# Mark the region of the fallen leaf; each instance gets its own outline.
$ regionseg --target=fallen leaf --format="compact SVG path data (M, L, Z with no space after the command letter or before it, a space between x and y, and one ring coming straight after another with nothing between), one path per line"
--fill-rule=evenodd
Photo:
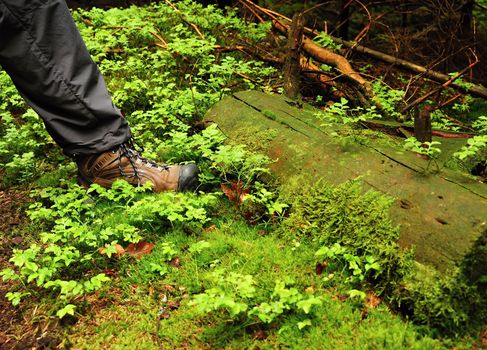
M169 263L174 267L179 268L180 266L180 258L178 257L173 257L175 258L171 259Z
M163 313L159 316L161 320L162 319L168 319L170 318L170 314L166 312Z
M125 252L132 256L133 256L138 259L142 258L145 255L150 254L153 249L155 244L142 241L141 242L129 244L125 250Z
M260 341L267 339L267 335L265 331L263 330L258 330L252 335L252 339L257 340L262 340Z
M228 185L223 183L221 184L221 188L224 193L230 201L236 203L237 205L241 204L244 200L247 194L249 193L250 189L245 189L244 186L243 182L239 181L237 182L233 182Z
M105 270L103 271L105 275L109 277L113 277L117 275L117 271L115 269L111 268L105 268L107 269L103 269Z
M341 301L342 302L346 301L348 298L348 296L339 294L335 294L337 295L332 295L332 299Z
M167 306L172 310L178 309L180 306L180 302L178 301L173 301L171 300L167 302Z
M314 294L315 292L315 288L312 286L310 286L306 288L305 291L308 294Z
M324 264L321 263L317 263L315 269L315 271L317 275L321 275L322 274L325 267Z
M171 285L165 285L164 288L167 292L172 292L176 289Z
M22 243L23 242L23 238L19 236L12 238L11 242L16 245L18 245Z
M213 224L208 227L204 229L204 232L211 232L215 230L216 230L217 226L214 224Z
M113 255L117 256L115 257L119 257L122 255L126 252L124 248L119 244L115 244L114 246L116 251ZM100 247L98 250L101 255L106 255L106 248L104 247Z
M380 304L382 300L373 293L372 292L368 292L366 298L365 303L366 307L371 308L375 308Z

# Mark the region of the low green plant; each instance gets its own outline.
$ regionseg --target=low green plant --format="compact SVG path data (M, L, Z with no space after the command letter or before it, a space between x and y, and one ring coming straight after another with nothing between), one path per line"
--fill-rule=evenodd
M358 256L348 253L346 248L342 247L339 243L335 243L331 247L325 246L321 247L315 254L315 256L322 259L326 259L327 266L327 270L332 270L340 269L347 274L346 281L352 284L359 284L364 281L364 279L368 278L372 280L377 278L377 276L383 271L379 260L372 255Z
M319 45L336 51L341 49L342 45L335 42L332 37L325 32L320 32L318 35L313 38L313 41L317 43Z
M398 119L402 117L401 113L397 110L397 106L403 99L405 95L405 91L391 88L386 86L384 82L380 80L377 80L372 83L372 88L374 92L374 99L380 104L381 108L387 112L389 116Z
M192 224L203 223L208 220L207 211L214 202L214 196L210 195L195 196L191 194L173 193L163 193L159 195L142 196L150 187L150 183L140 187L135 187L119 179L110 190L94 185L87 191L79 186L68 183L66 188L47 188L36 192L41 200L31 205L29 214L30 218L42 230L37 241L22 249L14 249L10 261L14 267L2 270L0 274L4 280L17 281L16 290L7 296L14 304L18 304L22 298L43 289L58 295L58 299L65 305L80 296L91 293L100 288L110 280L105 274L100 272L107 261L105 255L109 258L118 254L117 245L141 242L146 227L177 225L187 222ZM172 246L163 244L164 253L168 259L174 257L175 252ZM131 218L120 222L119 217ZM89 195L96 194L96 198Z
M309 317L313 317L313 306L320 306L322 302L320 297L302 294L295 288L290 286L292 281L285 282L281 280L276 280L274 289L271 294L257 287L254 277L250 275L242 275L235 272L227 273L221 269L217 269L207 274L207 280L213 286L202 293L194 295L189 305L195 305L199 312L204 314L224 310L233 319L247 324L255 322L255 318L266 324L275 322L285 313L301 313L308 318L295 324L300 329L312 325Z
M415 137L410 137L405 140L404 145L405 150L409 150L425 156L428 158L428 162L424 172L427 172L432 162L435 164L437 171L440 171L439 165L437 161L438 157L441 153L441 149L435 146L441 145L441 142L435 141L430 141L422 142L418 141Z
M288 218L283 221L281 231L284 236L292 238L299 237L311 239L313 243L320 246L319 254L334 259L340 270L344 268L351 271L352 281L357 282L364 280L375 285L377 293L391 293L405 276L411 271L413 251L401 249L397 242L399 235L399 228L392 223L387 214L394 200L378 192L370 191L363 193L360 181L356 180L333 187L321 181L312 186L293 190L283 196L289 200L292 210Z
M487 146L487 135L477 135L467 140L467 144L458 151L454 153L454 156L461 160L477 155L479 152Z

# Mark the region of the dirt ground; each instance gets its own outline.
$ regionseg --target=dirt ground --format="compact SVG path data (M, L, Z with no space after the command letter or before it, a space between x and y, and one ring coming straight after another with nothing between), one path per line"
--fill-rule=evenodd
M0 350L47 349L54 349L59 342L54 331L55 321L43 318L37 316L40 310L33 304L25 305L21 308L15 307L6 299L5 295L9 290L11 286L11 282L5 282L0 278ZM31 200L26 192L18 191L0 191L0 270L10 266L8 261L11 255L12 249L22 246L23 240L16 232L20 225L25 224L27 220L25 210Z

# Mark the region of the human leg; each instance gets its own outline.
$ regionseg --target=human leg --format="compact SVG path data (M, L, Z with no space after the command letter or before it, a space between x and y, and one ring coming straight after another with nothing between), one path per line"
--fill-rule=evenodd
M10 76L21 94L31 106L43 119L47 129L53 138L63 149L66 154L77 157L79 183L86 187L93 183L108 187L120 177L135 185L140 185L147 181L151 181L155 192L172 190L181 191L193 189L198 185L198 169L194 164L169 166L160 165L141 156L130 141L131 134L127 122L113 104L102 76L89 54L63 0L0 0L0 64Z
M128 140L131 135L128 124L119 111L113 104L100 71L92 60L63 0L0 0L0 64L10 76L20 93L45 122L46 128L53 138L68 155L85 154L93 154L112 149Z

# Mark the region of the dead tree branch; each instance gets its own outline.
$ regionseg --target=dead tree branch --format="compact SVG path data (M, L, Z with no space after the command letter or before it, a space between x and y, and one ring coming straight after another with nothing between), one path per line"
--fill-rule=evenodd
M373 93L371 86L361 75L354 70L346 58L316 44L310 39L306 37L303 37L303 47L304 51L317 61L333 66L346 78L357 85L367 96L372 97ZM287 34L289 28L277 21L272 22L274 28L283 34Z
M358 44L354 41L349 41L330 36L332 40L355 52L361 53L376 59L413 72L421 74L431 79L440 83L444 83L451 79L449 75L438 72L406 60L399 58L393 56ZM290 23L291 19L279 13L257 5L248 0L240 0L240 2L244 2L248 5L253 7L256 11L264 14L280 25L285 27L287 25L280 21L284 21ZM483 98L487 98L487 88L481 85L471 84L468 88L463 84L459 84L452 82L449 87ZM304 31L307 35L316 36L320 32L305 26Z
M463 70L456 74L441 85L437 88L432 90L426 94L407 105L401 112L401 113L405 113L411 109L413 107L423 102L428 98L433 95L439 92L449 86L453 84L455 80L456 80L466 73L468 71L472 69L475 65L479 63L479 59L475 56L476 60L466 67Z

